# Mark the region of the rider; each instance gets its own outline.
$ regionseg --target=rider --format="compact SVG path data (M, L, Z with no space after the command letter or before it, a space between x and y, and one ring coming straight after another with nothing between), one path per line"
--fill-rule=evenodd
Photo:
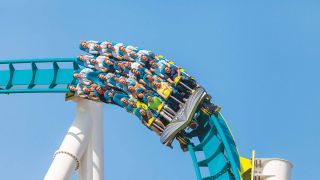
M168 101L168 103L170 106L174 111L178 111L180 107L184 103L181 101L185 101L185 99L175 90L174 90L172 86L171 86L166 82L155 82L153 83L156 88L155 90L159 95L160 96L164 99Z
M103 66L103 62L108 58L105 56L98 56L96 59L92 58L90 59L90 63L93 64L95 69L102 72L107 72L108 70L107 68Z
M194 80L186 76L182 76L179 68L173 65L166 65L164 69L164 77L169 83L173 84L177 84L176 81L179 81L188 86L186 87L177 86L178 89L183 89L187 88L187 90L194 89L197 85Z
M121 93L117 92L119 93L115 93L113 96L113 101L118 105L123 108L126 108L128 104L128 100L129 98L127 94Z
M77 63L82 66L90 68L91 68L95 67L91 65L90 60L90 59L94 58L94 56L86 55L80 55L77 59Z
M89 68L86 68L82 69L79 73L75 72L73 75L73 77L78 79L80 83L88 86L89 85L92 83L91 81L87 79L87 75L89 72L93 72L93 70Z
M169 121L169 122L172 121L172 120L176 114L176 112L174 111L163 102L162 99L156 96L154 96L149 93L146 96L148 103L148 107L153 110L157 113L159 114Z
M99 54L99 52L94 49L95 44L99 44L98 43L97 41L81 41L80 44L80 49L84 51L93 55L98 56Z
M113 43L109 42L110 43L106 43L106 51L105 55L109 57L115 57L116 59L117 55L116 50L113 45L115 45Z
M143 108L137 108L135 111L139 118L141 119L142 123L155 132L160 136L161 136L163 129L165 129L165 127L163 123L158 119L155 117L154 117L153 113L149 110L147 110Z

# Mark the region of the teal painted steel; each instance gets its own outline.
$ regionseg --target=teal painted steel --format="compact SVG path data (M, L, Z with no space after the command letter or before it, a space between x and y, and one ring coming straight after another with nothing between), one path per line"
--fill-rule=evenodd
M189 143L188 148L189 152L191 156L192 161L193 161L195 171L197 179L197 180L201 180L202 178L201 179L201 174L199 166L197 164L197 159L195 153L195 152L192 145L190 144Z
M1 67L7 67L6 70L0 70L0 93L40 93L64 93L69 91L67 86L71 84L75 85L76 82L73 76L74 71L80 69L76 62L76 58L47 58L45 59L29 59L7 60L0 60ZM68 68L60 68L58 63L70 63ZM17 64L25 64L24 69L16 69ZM43 69L38 68L38 65L42 64L46 63L47 68Z
M240 164L239 155L234 141L230 131L226 123L221 114L218 115L218 118L214 116L208 116L201 113L198 118L199 126L195 131L190 133L193 137L197 137L199 140L199 144L195 145L189 145L189 149L196 173L197 179L209 180L213 179L226 180L241 180L240 171ZM200 172L200 168L208 168L210 175L206 177L202 176ZM197 156L195 155L195 151L201 152L204 154L205 158L201 160L197 160Z
M76 62L76 58L33 58L31 59L23 59L7 60L0 60L0 64L6 64L13 63L11 64L28 63L32 63L32 62L36 63L57 62Z

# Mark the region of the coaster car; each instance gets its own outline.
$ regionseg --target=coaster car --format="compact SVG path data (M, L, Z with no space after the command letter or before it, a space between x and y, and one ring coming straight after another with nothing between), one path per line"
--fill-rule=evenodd
M192 120L194 115L196 112L198 108L202 103L207 95L207 94L204 89L200 87L195 90L190 96L183 106L180 109L177 113L177 114L172 121L166 127L163 132L161 136L161 142L164 144L173 140L178 133L188 127Z

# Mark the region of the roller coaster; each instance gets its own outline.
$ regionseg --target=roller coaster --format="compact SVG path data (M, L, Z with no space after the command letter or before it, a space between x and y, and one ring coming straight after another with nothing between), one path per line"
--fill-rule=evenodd
M240 156L233 136L225 119L220 112L213 113L204 106L202 106L203 100L196 105L194 112L191 116L193 122L196 122L196 128L190 128L190 122L182 122L186 124L182 129L176 129L171 139L177 136L182 130L189 129L183 132L183 137L188 140L185 150L190 152L196 177L199 180L209 180L213 179L224 180L246 180L253 179L254 157L251 159L244 158ZM6 60L0 60L0 94L27 93L66 93L67 98L74 97L74 93L70 93L70 85L75 87L80 83L74 75L75 72L79 72L83 69L82 64L79 64L79 58L46 58L44 59L28 59ZM208 175L203 175L204 170L211 173ZM162 140L164 144L170 140ZM186 111L191 111L182 107ZM170 121L169 125L174 123ZM81 157L73 159L78 160ZM167 132L165 128L163 132ZM197 155L201 152L201 156Z

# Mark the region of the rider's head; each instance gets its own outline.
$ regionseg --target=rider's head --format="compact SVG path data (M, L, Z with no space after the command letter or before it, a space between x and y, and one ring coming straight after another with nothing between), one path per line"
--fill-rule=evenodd
M171 72L171 68L168 66L167 65L164 69L166 73L170 73Z
M75 78L82 78L81 74L77 73L74 73L73 76Z

